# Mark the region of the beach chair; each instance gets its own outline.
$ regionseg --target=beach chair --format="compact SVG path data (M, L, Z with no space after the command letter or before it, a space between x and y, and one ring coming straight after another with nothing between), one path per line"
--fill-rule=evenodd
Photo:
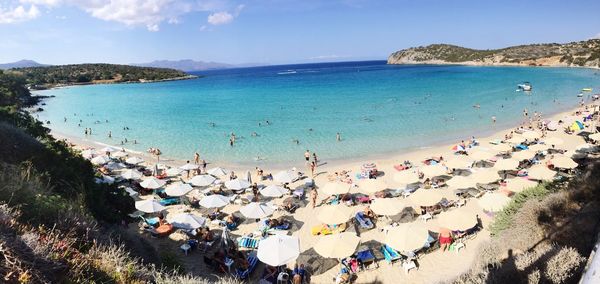
M304 196L305 192L305 191L304 187L298 187L292 192L292 196L299 199L300 200L302 200Z
M254 270L255 269L257 264L258 264L258 259L256 256L250 255L247 258L247 260L249 265L247 269L246 270L236 269L236 277L241 280L246 280Z
M407 275L411 269L418 269L415 262L412 260L407 260L402 263L402 267L404 270Z
M257 238L253 238L245 236L243 237L238 238L238 246L241 248L245 248L254 249L258 248L258 246L260 241L261 240Z
M358 223L362 229L370 229L374 227L374 225L370 219L366 217L365 217L363 212L358 212L357 214L356 212L355 218Z
M398 260L402 259L402 257L397 251L390 247L386 245L383 245L380 249L384 256L385 261L390 265L393 265L394 262Z
M356 257L359 262L361 267L363 270L367 270L371 265L375 266L375 269L379 267L377 263L377 261L374 254L371 249L367 248L356 253Z
M173 197L169 198L165 198L160 200L159 203L164 206L166 206L178 204L182 201L181 200L179 197Z
M142 216L139 216L139 217L143 223L143 225L150 227L157 227L157 226L159 222L159 218L157 217L150 218L146 218Z

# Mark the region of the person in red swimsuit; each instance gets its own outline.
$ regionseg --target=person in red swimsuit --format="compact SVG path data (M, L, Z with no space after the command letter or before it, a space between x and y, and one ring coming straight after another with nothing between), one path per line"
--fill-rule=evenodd
M447 229L443 228L444 229L440 229L439 240L440 244L440 248L443 252L444 251L449 247L452 242L452 238L451 231Z

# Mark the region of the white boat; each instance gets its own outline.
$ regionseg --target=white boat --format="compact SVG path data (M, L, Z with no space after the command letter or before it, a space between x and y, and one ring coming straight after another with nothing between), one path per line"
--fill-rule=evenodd
M295 74L298 72L295 70L287 70L285 71L279 72L276 74L280 75Z
M532 87L530 83L528 82L523 82L522 84L518 84L518 85L517 91L531 91L532 89Z

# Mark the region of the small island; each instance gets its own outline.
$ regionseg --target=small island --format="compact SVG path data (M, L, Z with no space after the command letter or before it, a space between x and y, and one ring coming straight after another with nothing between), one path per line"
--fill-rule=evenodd
M556 43L523 45L504 48L500 49L482 50L473 49L447 44L435 44L424 46L410 48L394 52L388 57L387 64L459 64L463 65L502 66L542 66L565 67L581 67L600 68L600 39L591 39L586 41L574 42L563 44Z
M198 77L178 70L165 68L143 67L113 64L73 64L71 65L41 66L9 69L9 71L22 75L25 79L28 86L32 89L44 89L63 86L77 85L96 84L125 83L142 83L163 81L193 79Z

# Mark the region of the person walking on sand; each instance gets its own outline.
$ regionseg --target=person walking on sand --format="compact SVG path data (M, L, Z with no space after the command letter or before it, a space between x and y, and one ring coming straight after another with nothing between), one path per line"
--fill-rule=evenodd
M315 175L316 164L313 160L313 162L311 162L310 167L311 172L313 179Z
M307 149L304 155L306 162L309 162L310 158L310 151Z
M195 152L194 155L194 164L196 165L200 164L199 163L200 156L198 152Z
M310 197L313 210L316 206L316 203L318 195L316 188L312 188L312 189L310 193Z
M313 152L313 160L315 164L318 164L318 160L316 152Z
M336 134L336 141L340 142L341 140L341 136L339 132L337 133Z

